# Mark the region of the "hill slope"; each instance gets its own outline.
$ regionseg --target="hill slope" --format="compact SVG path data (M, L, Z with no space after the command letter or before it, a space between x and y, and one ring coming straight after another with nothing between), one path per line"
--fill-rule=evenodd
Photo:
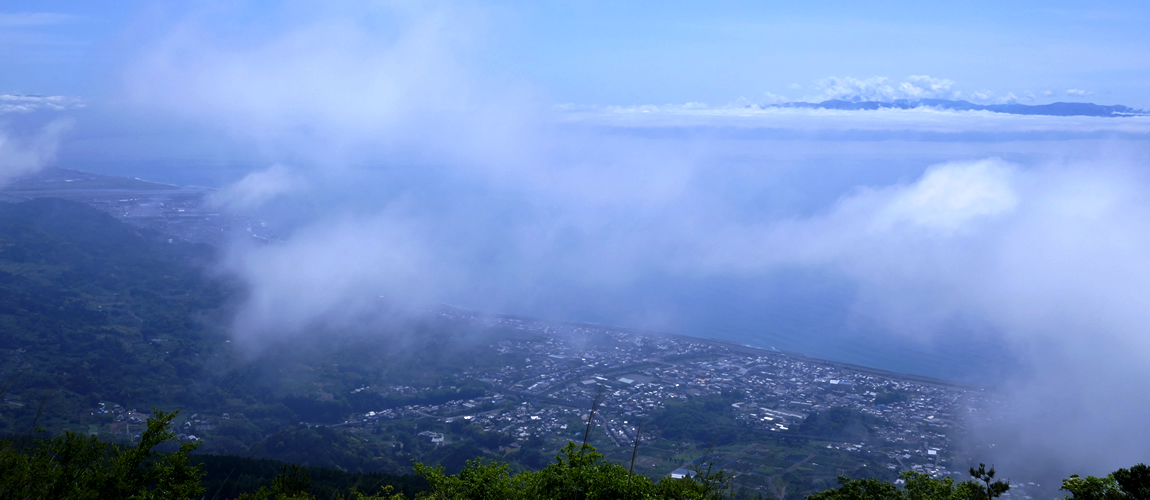
M9 403L0 416L0 431L26 431L27 417L38 410L40 401L46 401L46 415L78 413L107 398L129 405L146 403L187 405L198 389L190 382L202 368L208 345L208 329L197 319L218 308L223 301L224 289L206 279L194 263L210 257L210 248L172 243L156 234L138 231L87 205L55 199L38 199L18 204L0 203L0 375L6 385L5 401Z

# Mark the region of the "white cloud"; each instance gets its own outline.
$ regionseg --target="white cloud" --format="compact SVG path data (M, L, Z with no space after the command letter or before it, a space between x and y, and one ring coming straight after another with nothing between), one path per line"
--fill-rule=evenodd
M702 259L715 272L727 272L734 269L753 270L792 265L841 267L857 278L876 278L894 270L883 266L910 265L915 258L879 249L886 244L897 250L915 253L912 249L925 242L934 241L960 245L1014 214L1022 201L1018 189L1019 166L995 158L985 160L946 163L930 167L914 183L862 188L839 199L828 213L804 218L781 220L746 226L734 225L719 230L722 235L703 238L716 244L707 246ZM898 276L914 273L894 272ZM771 249L757 252L751 248Z
M62 111L82 108L86 105L80 98L65 96L46 96L28 95L0 94L0 114L9 113L28 113L38 111Z
M62 136L72 125L73 121L69 119L58 119L47 124L31 137L16 134L11 131L0 130L0 187L15 178L34 173L51 163L55 158Z
M244 210L256 208L276 198L298 192L307 188L306 182L301 175L282 165L277 164L265 170L251 173L218 191L212 198L212 203L217 206L237 210Z
M237 339L244 347L258 350L271 342L289 341L314 332L367 331L380 326L377 322L399 307L403 309L435 299L449 286L450 272L437 249L427 247L427 230L414 221L386 212L370 216L335 216L295 233L290 242L259 245L239 244L231 248L222 270L242 279L248 286L242 306L233 322Z
M524 89L514 82L490 81L469 69L482 13L457 4L390 3L317 5L298 10L316 13L253 36L228 32L208 15L190 18L147 47L126 72L128 98L140 107L217 126L221 123L237 136L257 140L261 146L283 156L306 155L305 160L334 164L355 162L355 156L364 152L431 155L441 162L449 160L441 155L467 150L471 160L486 154L502 155L508 151L487 151L488 146L502 144L497 137L522 135L526 131L507 127L520 127Z
M979 104L1011 104L1016 103L1020 100L1013 92L1009 92L1004 95L1000 95L996 92L991 90L981 90L969 92L955 91L951 97L956 100L965 100Z
M1092 91L1077 89L1069 89L1065 91L1067 95L1077 97L1085 97L1090 96L1095 93Z
M947 235L966 230L970 224L982 218L999 215L1011 211L1017 203L1011 184L1013 167L995 159L971 163L954 163L937 166L928 170L916 184L900 192L881 210L877 213L872 227L876 230L889 230L894 226L905 223Z
M1147 435L1138 424L1150 402L1145 381L1150 374L1142 360L1150 356L1150 339L1143 330L1150 317L1150 298L1139 292L1150 279L1150 266L1143 257L1150 245L1150 232L1143 223L1150 214L1150 178L1120 163L1055 165L1027 169L994 159L943 165L930 169L913 184L865 190L843 197L830 213L764 227L760 247L779 249L756 263L768 266L790 264L834 270L852 277L860 286L859 308L911 337L928 338L957 317L977 317L1024 351L1030 372L1003 385L1011 407L996 410L1006 420L977 421L975 437L997 442L1020 466L1036 456L1059 457L1061 474L1102 472L1140 460ZM710 260L748 266L748 254L737 251Z
M471 68L476 26L484 14L455 4L383 3L304 7L299 10L314 13L254 35L229 33L212 19L213 11L192 16L143 49L126 71L126 95L138 110L222 130L292 168L279 165L249 175L218 192L215 203L239 211L332 184L361 194L346 212L320 206L279 244L234 247L224 271L240 278L252 290L234 321L236 337L253 345L277 336L303 334L313 325L349 325L378 305L380 294L419 301L419 289L444 291L441 279L450 266L438 247L427 242L430 230L412 222L386 195L370 192L371 169L405 165L416 176L425 169L440 175L467 179L477 186L510 178L543 181L535 166L522 161L537 147L528 140L538 135L530 89L512 82L490 80Z
M848 77L831 77L816 83L821 93L803 99L810 102L818 102L835 99L859 102L864 101L888 101L900 99L913 100L931 98L948 98L952 96L951 88L955 82L950 80L934 78L926 75L911 75L901 82L893 82L887 77L875 77L864 79L859 79Z

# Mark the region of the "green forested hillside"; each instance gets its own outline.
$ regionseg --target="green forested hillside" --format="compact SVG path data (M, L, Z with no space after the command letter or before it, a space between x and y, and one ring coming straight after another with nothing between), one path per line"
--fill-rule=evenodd
M176 431L204 440L198 451L290 460L303 465L337 467L353 472L409 472L413 458L448 463L457 471L466 459L492 452L511 440L496 432L485 447L465 435L441 448L417 433L447 430L435 425L396 423L360 435L314 426L341 423L352 413L483 396L485 387L461 375L465 369L484 363L502 364L501 355L462 340L482 341L485 335L461 330L458 324L428 320L402 325L410 332L399 346L393 336L344 334L315 344L271 345L255 356L234 351L226 330L228 297L242 294L242 289L212 274L213 248L181 242L128 225L88 205L56 199L39 199L17 204L0 203L0 434L27 434L40 427L54 433L66 430L96 435L112 441L132 442L149 408L183 409ZM359 387L388 385L421 387L421 391L354 391Z
M209 248L169 242L159 235L138 231L97 210L81 204L52 199L39 199L19 204L0 204L0 372L5 384L4 405L0 407L0 431L25 432L43 402L45 420L68 420L87 412L99 402L109 400L132 406L201 404L205 393L195 382L214 346L223 341L203 320L223 303L224 288L206 279L195 264L211 257Z

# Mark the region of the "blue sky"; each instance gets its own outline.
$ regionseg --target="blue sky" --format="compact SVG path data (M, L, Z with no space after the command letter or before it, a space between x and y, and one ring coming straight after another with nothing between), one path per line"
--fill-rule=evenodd
M682 2L624 3L625 7L603 8L611 2L590 2L556 8L537 8L524 15L521 38L544 41L529 45L518 62L545 81L561 101L619 103L700 101L717 104L735 96L753 97L766 91L799 97L792 84L809 88L813 82L829 77L856 77L926 75L954 80L968 90L993 90L1000 93L1078 88L1093 90L1101 99L1144 100L1148 62L1143 49L1149 39L1139 20L1146 18L1147 5L1130 2L1121 4L1032 2Z
M796 99L815 94L816 82L831 77L902 79L913 74L952 80L956 88L969 92L991 91L998 95L1034 93L1037 101L1082 100L1143 106L1150 103L1150 58L1143 49L1150 41L1142 21L1150 17L1150 5L1134 2L581 2L499 2L450 4L443 8L469 11L472 57L490 73L531 83L553 102L591 104L729 103L740 97L759 99L765 92ZM0 92L76 95L100 99L116 85L117 72L136 52L188 17L208 17L230 37L252 38L323 16L362 8L312 7L303 2L247 2L238 7L222 2L206 8L203 3L9 1L0 12ZM384 15L365 23L381 38L390 37L393 24ZM1067 95L1069 89L1082 90L1086 95Z

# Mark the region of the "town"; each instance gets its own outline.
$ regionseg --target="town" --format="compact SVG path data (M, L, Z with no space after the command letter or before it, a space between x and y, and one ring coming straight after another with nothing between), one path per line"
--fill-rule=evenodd
M669 444L640 427L644 420L673 402L726 394L739 394L739 401L729 404L740 424L775 436L784 443L797 439L846 454L863 463L873 463L895 473L910 469L937 477L961 477L966 462L956 462L951 437L963 431L964 421L974 400L981 397L981 389L920 377L903 375L722 342L591 325L560 324L506 316L487 316L459 310L445 310L440 314L488 328L504 328L530 334L534 340L501 340L491 346L501 353L514 355L523 362L490 371L473 371L467 374L491 388L485 396L436 404L383 408L352 416L341 427L369 428L381 421L410 418L437 420L448 424L460 420L513 436L520 442L537 439L561 442L583 440L588 418L593 418L592 442L625 461L634 446L657 449ZM848 408L876 419L872 435L854 440L835 441L795 433L809 415L835 408ZM751 454L730 446L714 451L709 460L754 474L757 465ZM806 454L787 452L788 468L822 458ZM450 433L426 432L422 436L438 445L451 442ZM672 462L659 473L682 474L693 462ZM425 389L411 387L361 388L355 390L406 391L413 394ZM1025 489L1015 488L1013 498L1026 498Z

